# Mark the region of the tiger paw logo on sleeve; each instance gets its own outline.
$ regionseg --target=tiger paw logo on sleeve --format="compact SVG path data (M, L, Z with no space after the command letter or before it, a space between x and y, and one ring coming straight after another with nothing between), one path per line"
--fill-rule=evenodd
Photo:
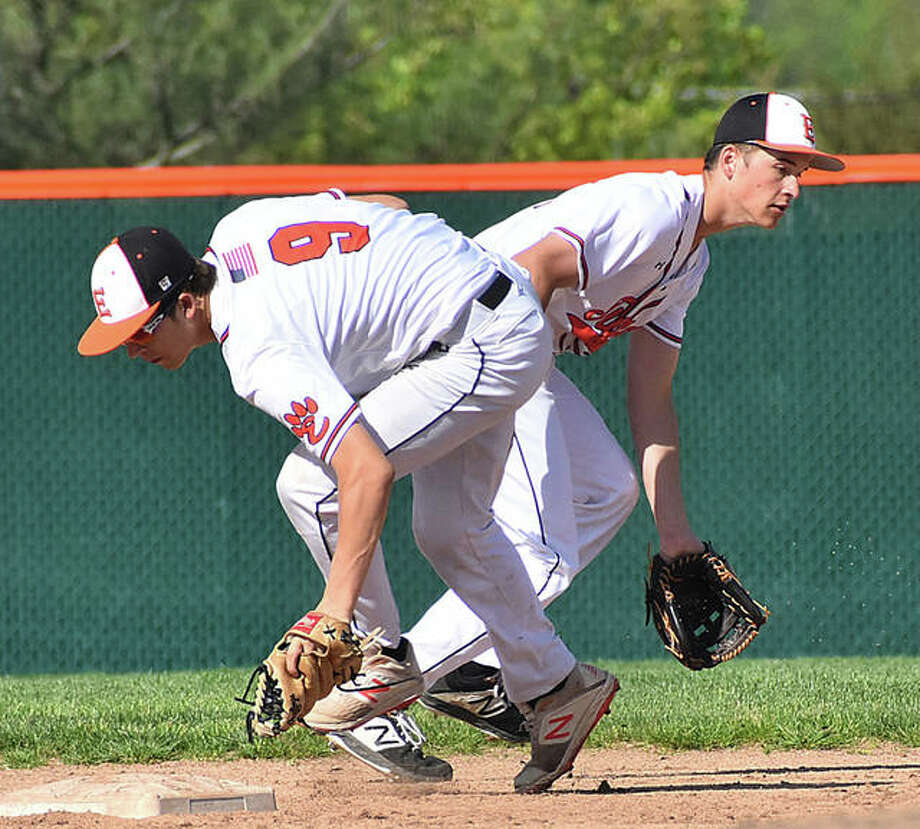
M318 443L325 435L329 427L329 418L322 417L322 425L317 432L317 424L315 416L318 410L318 405L315 400L306 395L302 402L298 401L291 401L291 411L284 415L284 419L289 425L293 434L300 439L305 439L312 445Z

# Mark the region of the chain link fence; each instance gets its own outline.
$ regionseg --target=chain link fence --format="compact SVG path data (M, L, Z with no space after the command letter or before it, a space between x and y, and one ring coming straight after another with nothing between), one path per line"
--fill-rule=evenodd
M88 288L89 264L108 237L134 224L166 224L193 248L203 249L214 222L242 199L192 199L0 201L0 244L7 294L0 310L4 432L2 513L4 577L0 582L0 672L11 673L93 670L154 670L252 664L287 625L318 599L322 584L310 557L276 503L273 480L293 440L286 431L234 396L217 348L199 350L176 375L115 355L89 360L77 356L75 342L93 314ZM914 219L920 212L920 185L862 184L807 189L776 231L739 230L710 240L713 265L690 312L676 386L685 491L693 527L729 556L747 585L774 613L750 653L757 656L916 654L920 647L910 609L917 587L918 453L920 290L915 272L920 250ZM609 547L549 610L560 631L581 658L628 659L662 656L658 639L644 624L643 586L647 545L655 538L646 503L642 502ZM384 537L392 580L407 629L443 588L413 544L410 527L411 484L402 480L396 488ZM590 358L560 358L559 364L594 402L626 449L631 451L624 396L625 342L615 341ZM469 234L550 193L420 193L409 197L415 210L433 210Z

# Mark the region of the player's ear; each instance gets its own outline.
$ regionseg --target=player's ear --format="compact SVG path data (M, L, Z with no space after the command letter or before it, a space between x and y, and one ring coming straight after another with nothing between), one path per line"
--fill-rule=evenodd
M190 319L197 315L202 309L199 297L189 292L180 293L176 303L176 315Z
M727 179L732 179L736 174L741 158L741 153L739 148L733 144L727 144L722 150L719 160L719 165Z

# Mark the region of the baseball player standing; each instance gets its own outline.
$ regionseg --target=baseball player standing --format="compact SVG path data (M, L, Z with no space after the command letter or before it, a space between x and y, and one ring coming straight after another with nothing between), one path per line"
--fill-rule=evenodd
M379 540L394 479L414 475L414 529L421 548L446 583L482 619L502 666L509 697L527 713L535 737L530 760L514 780L517 792L541 792L569 768L589 732L607 709L619 685L613 675L576 661L548 621L515 548L491 516L490 506L501 478L513 427L513 413L541 384L553 360L548 328L525 271L478 246L431 214L418 215L333 192L321 195L257 200L239 207L218 222L203 258L195 259L167 229L135 228L117 237L97 256L90 279L97 316L78 343L81 355L98 355L125 345L129 355L171 370L179 369L193 349L218 342L236 394L278 420L299 439L277 482L282 501L327 581L314 614L363 633L382 627L381 639L369 649L349 699L368 701L368 708L349 712L352 727L423 691L422 679L411 644L400 635L399 615L386 578ZM295 636L288 643L286 671L298 678L300 652L313 654L309 641Z
M659 536L661 555L667 559L704 548L688 521L680 481L677 417L671 389L683 340L685 316L710 262L705 238L743 225L774 229L799 194L799 179L806 169L842 170L843 162L816 149L812 119L799 101L782 94L755 94L736 101L722 117L700 175L625 174L573 188L551 200L524 209L475 237L485 248L507 255L528 269L552 327L554 351L589 356L613 338L629 333L628 409L640 473ZM545 383L514 415L514 442L493 507L495 516L515 545L541 601L546 605L568 587L572 578L600 553L622 525L637 502L639 490L631 462L594 407L559 370L553 369ZM527 741L527 721L509 700L487 630L458 596L448 591L408 633L425 675L427 690L420 700L424 706L470 723L489 734L513 741ZM380 717L355 730L335 730L331 723L336 691L319 707L331 710L324 727L333 742L366 762L410 778L413 769L400 766L399 731Z

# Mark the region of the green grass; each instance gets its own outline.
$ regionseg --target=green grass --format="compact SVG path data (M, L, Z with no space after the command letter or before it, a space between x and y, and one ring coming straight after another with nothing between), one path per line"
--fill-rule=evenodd
M618 674L622 686L609 717L603 719L588 742L592 746L647 745L665 749L711 749L754 744L766 749L863 747L889 742L920 746L920 658L758 660L745 658L711 671L692 673L671 660L603 664ZM0 677L0 762L7 767L40 766L54 759L70 764L143 763L172 759L299 758L328 754L327 741L300 727L277 738L248 744L243 730L245 707L232 700L245 687L249 671L242 669L217 670L159 673ZM473 729L415 707L413 712L429 738L428 751L439 754L474 753L496 744Z
M676 663L636 662L614 666L623 686L615 701L614 716L604 718L592 737L595 745L610 745L619 741L677 749L710 749L754 744L770 749L855 747L883 742L920 746L920 698L915 690L920 679L920 658L838 658L824 659L768 660L742 659L709 671L691 673Z

